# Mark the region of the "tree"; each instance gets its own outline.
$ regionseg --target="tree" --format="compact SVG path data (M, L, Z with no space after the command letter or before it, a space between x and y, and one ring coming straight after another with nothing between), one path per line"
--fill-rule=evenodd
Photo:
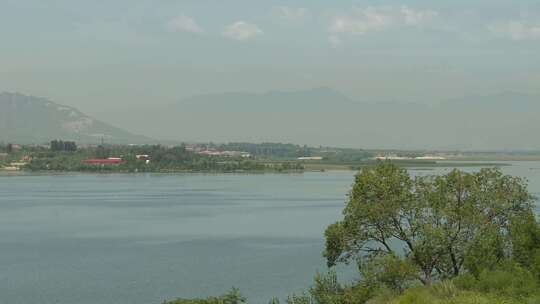
M101 145L97 147L95 151L95 157L98 158L108 158L110 155L110 149L105 148L105 147Z
M280 302L278 298L277 297L273 297L272 300L271 298L268 304L280 304Z
M519 178L503 175L499 169L483 169L476 173L467 173L457 170L441 176L429 176L412 179L406 171L389 162L384 162L374 166L362 169L357 175L346 206L343 212L344 216L343 220L329 226L326 231L326 248L324 254L330 267L340 262L357 261L360 268L367 268L374 262L386 261L386 265L374 267L375 271L385 271L389 269L406 269L405 275L410 276L411 264L415 272L413 277L426 285L430 285L434 279L443 279L457 276L470 264L469 260L491 251L493 261L503 258L508 252L510 247L509 228L512 219L531 211L532 196L528 193L525 182ZM390 282L399 283L398 288L403 285L400 278L391 278ZM401 259L404 264L396 263L395 258ZM493 247L501 249L493 254Z
M75 142L71 141L53 140L50 144L50 149L53 151L66 151L73 152L77 150L77 147Z
M510 228L510 233L512 240L512 252L513 260L520 264L522 266L528 269L540 280L540 226L532 212L522 217L513 219Z
M355 304L364 303L373 297L378 290L378 285L373 285L371 281L367 280L350 285L346 284L342 284L338 282L336 271L331 270L326 273L317 273L314 278L314 282L307 292L289 295L286 302L288 304Z
M241 294L239 289L234 287L232 289L221 297L223 304L239 304L246 303L247 299Z

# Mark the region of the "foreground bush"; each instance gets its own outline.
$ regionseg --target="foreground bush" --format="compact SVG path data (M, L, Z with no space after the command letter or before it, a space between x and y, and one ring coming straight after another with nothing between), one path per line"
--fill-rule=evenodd
M428 287L423 286L409 289L402 294L389 299L374 298L366 303L373 304L470 304L515 304L522 303L527 304L540 303L540 292L537 281L532 278L532 274L525 270L514 269L515 272L508 270L504 270L484 271L478 278L468 275L459 276L453 280L447 280Z
M236 288L232 288L229 292L219 297L211 297L204 299L182 299L180 298L175 300L169 301L164 302L163 304L238 304L247 303L246 298L241 295L240 291Z

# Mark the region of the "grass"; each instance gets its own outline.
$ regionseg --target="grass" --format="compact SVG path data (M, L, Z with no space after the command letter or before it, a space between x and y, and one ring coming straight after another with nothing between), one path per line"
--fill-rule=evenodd
M520 298L503 295L492 292L486 292L458 289L452 281L444 281L429 287L416 287L408 289L402 294L397 296L393 296L386 294L381 295L366 302L369 304L527 304L540 303L540 298L532 296Z

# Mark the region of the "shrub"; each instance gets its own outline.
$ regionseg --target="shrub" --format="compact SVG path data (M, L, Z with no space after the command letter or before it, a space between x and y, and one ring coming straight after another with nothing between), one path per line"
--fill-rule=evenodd
M476 284L476 289L479 291L513 297L520 298L525 298L537 292L538 285L533 275L529 271L518 266L507 266L506 269L499 269L491 271L486 270L481 273Z
M233 287L230 291L223 295L219 297L211 297L204 299L176 299L171 301L167 301L162 304L242 304L247 303L246 298L242 296L238 289Z

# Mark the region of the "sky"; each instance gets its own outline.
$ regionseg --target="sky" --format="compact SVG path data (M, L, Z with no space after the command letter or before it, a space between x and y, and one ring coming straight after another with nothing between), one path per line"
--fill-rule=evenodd
M77 107L90 114L98 115L109 109L116 111L131 107L171 104L191 95L236 91L261 92L272 90L296 90L323 86L336 89L356 100L437 103L450 98L471 95L487 95L507 90L540 95L540 1L465 0L441 1L335 1L320 0L276 1L230 0L224 1L192 0L0 0L0 91L17 92L49 98L59 103Z

